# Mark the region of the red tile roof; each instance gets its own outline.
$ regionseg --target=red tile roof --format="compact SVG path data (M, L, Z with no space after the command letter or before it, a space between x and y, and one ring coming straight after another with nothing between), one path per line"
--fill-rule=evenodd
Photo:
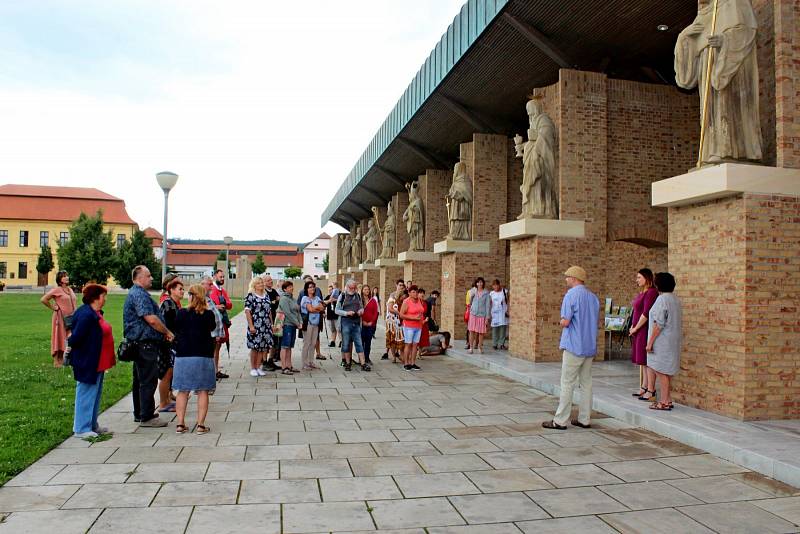
M216 264L218 252L209 253L175 254L172 250L172 245L168 245L167 263L171 265L212 266ZM263 255L263 261L267 267L280 267L293 266L302 268L303 264L303 254L293 254L291 255ZM230 258L231 263L236 260L240 255L232 252ZM248 254L248 258L251 262L255 260L255 254Z
M128 214L123 200L93 188L58 187L54 186L37 186L8 184L0 186L0 219L70 221L77 219L82 212L92 216L99 210L103 212L103 221L109 223L136 225Z
M151 227L147 227L144 231L145 236L152 239L162 240L163 238L162 234L155 229Z

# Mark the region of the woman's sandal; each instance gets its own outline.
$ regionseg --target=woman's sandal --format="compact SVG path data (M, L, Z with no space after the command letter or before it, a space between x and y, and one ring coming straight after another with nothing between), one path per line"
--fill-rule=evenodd
M291 369L287 368L284 368L281 372L281 374L286 375L291 375L293 374Z
M644 397L644 394L638 397L639 400L651 402L656 402L655 390L651 391L646 389L646 393L648 393L651 395L648 397Z
M651 408L649 409L664 411L668 411L672 410L672 408L671 404L659 402L657 402L648 407Z
M640 388L639 392L635 393L632 394L633 397L642 397L648 390L645 388Z
M318 360L327 360L328 358L326 356L322 355L317 355L316 358Z
M210 432L211 428L204 425L198 424L197 423L195 433L201 435Z
M176 432L177 434L181 434L186 433L188 429L187 426L182 424L178 424L176 427Z

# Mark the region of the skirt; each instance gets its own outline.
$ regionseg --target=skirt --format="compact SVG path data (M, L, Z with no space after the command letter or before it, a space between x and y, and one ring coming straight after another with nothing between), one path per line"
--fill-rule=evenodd
M206 357L184 356L175 358L172 382L172 390L184 392L190 391L210 391L216 389L216 375L214 361L213 357Z
M485 334L487 330L486 325L486 317L477 317L470 314L468 325L468 331L473 332L480 334Z

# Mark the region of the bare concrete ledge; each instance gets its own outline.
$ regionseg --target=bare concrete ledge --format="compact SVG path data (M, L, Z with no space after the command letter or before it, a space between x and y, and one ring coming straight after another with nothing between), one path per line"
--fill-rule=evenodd
M342 275L347 274L348 271L344 269L339 269L338 272L339 275Z
M488 254L490 251L490 241L459 240L447 239L446 240L438 242L434 244L434 254L461 253Z
M403 263L412 261L423 262L438 262L439 260L438 256L435 253L427 251L409 251L405 252L398 253L398 261Z
M352 267L348 267L346 272L349 274L356 274L361 273L361 270L358 268Z
M379 267L374 263L368 262L363 263L359 264L359 269L362 271L368 271L379 270Z
M499 239L510 240L527 238L537 236L555 237L576 238L581 238L585 237L585 221L581 220L537 219L522 219L504 224L499 226Z
M627 360L593 363L593 409L630 424L644 428L793 486L800 488L800 420L753 421L745 422L677 404L675 410L667 412L650 410L647 403L639 401L629 394L638 387L638 374ZM477 366L530 386L540 391L556 396L560 395L560 362L547 362L537 363L510 356L507 352L488 351L482 355L470 355L463 350L450 348L447 352L448 356ZM575 391L576 403L581 391Z
M396 259L384 258L380 258L375 261L375 266L379 268L382 267L401 267L403 264Z
M653 207L668 207L690 205L705 201L728 197L744 193L753 193L795 196L800 196L800 169L781 168L743 164L726 163L707 167L668 179L655 182L651 185L652 203Z

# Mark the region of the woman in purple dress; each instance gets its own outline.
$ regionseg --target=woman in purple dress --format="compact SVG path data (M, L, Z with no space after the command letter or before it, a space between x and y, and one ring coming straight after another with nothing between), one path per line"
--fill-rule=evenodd
M641 290L632 303L632 326L629 332L631 337L632 355L632 363L641 366L641 380L640 391L632 395L642 400L648 400L655 399L655 375L647 366L647 353L646 349L649 312L658 296L658 291L653 285L654 276L652 270L643 267L636 275L636 283Z

